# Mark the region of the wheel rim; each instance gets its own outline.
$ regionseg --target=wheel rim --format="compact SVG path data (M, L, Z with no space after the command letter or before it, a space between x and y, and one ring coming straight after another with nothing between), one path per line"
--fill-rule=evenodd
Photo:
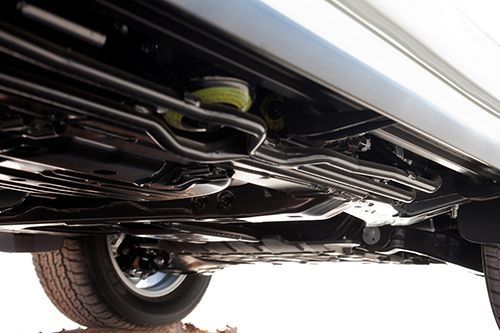
M125 273L120 267L116 259L117 254L117 250L125 235L121 234L119 235L110 235L107 237L108 251L114 268L122 283L133 293L142 297L153 298L157 298L165 296L171 293L180 286L186 277L186 275L174 274L175 273L156 272L144 278L132 277Z

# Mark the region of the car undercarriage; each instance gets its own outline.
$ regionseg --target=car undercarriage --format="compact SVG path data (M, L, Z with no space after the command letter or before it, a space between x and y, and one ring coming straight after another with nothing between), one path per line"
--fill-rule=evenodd
M106 237L119 268L128 279L142 279L160 272L178 274L210 274L229 265L262 262L362 261L380 263L423 264L452 263L482 273L481 242L494 243L498 236L476 230L477 213L500 197L500 171L426 138L413 129L345 94L325 87L275 59L269 58L177 7L162 1L99 1L51 1L3 1L0 25L0 250L12 252L42 252L59 250L67 238Z

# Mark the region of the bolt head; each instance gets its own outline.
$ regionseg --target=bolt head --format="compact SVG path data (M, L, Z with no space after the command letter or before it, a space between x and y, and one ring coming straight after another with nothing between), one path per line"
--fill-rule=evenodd
M231 209L235 199L234 200L234 195L229 191L224 191L219 194L217 204L218 208L224 211L228 211Z
M369 245L374 245L378 243L380 241L381 237L381 233L379 228L377 227L367 227L363 229L362 238L365 243Z
M192 199L192 209L198 212L205 210L208 204L208 198L206 197L196 197Z
M154 259L154 263L159 267L162 268L165 263L165 259L163 257L159 256Z

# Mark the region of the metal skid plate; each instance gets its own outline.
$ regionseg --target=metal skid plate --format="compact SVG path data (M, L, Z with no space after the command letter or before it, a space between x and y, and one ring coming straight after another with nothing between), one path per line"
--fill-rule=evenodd
M170 268L175 271L205 273L236 264L248 264L260 262L276 264L289 262L295 263L342 262L340 261L357 262L390 263L416 263L420 264L437 263L438 261L416 254L401 252L388 254L378 254L357 248L360 244L352 241L344 240L336 240L316 242L291 242L278 237L261 239L259 243L249 242L222 242L203 244L185 244L176 242L160 241L160 248L172 255Z
M297 224L295 229L282 234L270 234L271 229L267 228L259 229L263 235L259 240L251 239L236 241L219 241L200 243L185 243L165 239L159 241L159 248L171 254L171 269L187 272L207 272L230 265L263 262L271 263L294 262L302 263L352 261L380 263L424 264L450 262L478 272L482 272L480 249L478 245L466 241L455 231L436 233L423 230L398 227L368 228L378 230L378 236L372 243L364 237L367 229L359 219L337 217L326 223L315 224L309 233L305 232L308 223Z

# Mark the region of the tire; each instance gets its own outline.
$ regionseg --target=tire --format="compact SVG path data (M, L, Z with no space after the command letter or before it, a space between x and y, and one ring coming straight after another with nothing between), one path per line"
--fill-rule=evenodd
M490 244L484 244L482 246L483 268L490 302L495 319L498 326L500 329L500 245Z
M92 327L109 327L125 329L144 329L157 328L170 325L183 319L194 309L201 299L210 281L210 277L195 274L186 276L178 286L171 292L161 297L146 297L133 293L120 279L109 254L108 244L105 237L88 237L90 238L66 239L62 248L58 251L33 254L33 262L40 282L45 292L52 302L64 315L83 326Z

